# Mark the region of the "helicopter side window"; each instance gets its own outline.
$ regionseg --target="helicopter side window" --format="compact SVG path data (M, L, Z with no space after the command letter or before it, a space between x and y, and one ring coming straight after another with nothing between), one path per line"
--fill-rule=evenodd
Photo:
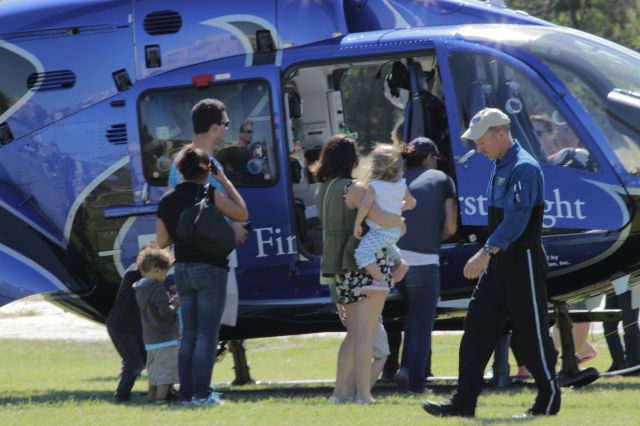
M216 98L225 103L230 121L230 125L223 144L215 148L214 155L223 166L226 174L236 187L256 187L272 185L276 179L276 170L270 102L270 94L267 83L262 81L243 82L214 85L204 89L191 87L154 90L143 93L138 104L141 133L141 154L145 179L153 185L163 186L167 184L170 168L174 158L184 145L190 143L193 137L193 130L191 120L191 108L200 100L206 98Z
M528 76L504 61L482 54L454 53L450 56L459 108L461 112L461 128L464 129L473 115L482 108L489 107L499 108L511 117L511 133L525 149L542 163L593 171L598 168L589 151L562 114L554 108L553 104Z

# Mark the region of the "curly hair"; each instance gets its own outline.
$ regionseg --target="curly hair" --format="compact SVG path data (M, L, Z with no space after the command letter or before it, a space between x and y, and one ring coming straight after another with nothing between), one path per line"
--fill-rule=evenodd
M326 141L320 155L319 160L309 167L310 171L318 182L324 182L330 179L341 177L342 178L351 178L353 169L357 167L359 160L359 155L357 145L355 141L343 134L336 134Z
M377 144L372 152L372 158L371 165L367 174L367 181L379 180L383 181L396 182L403 176L403 160L401 151L395 146L387 144Z
M172 255L168 250L159 248L156 244L150 244L143 247L138 254L136 262L139 271L144 274L150 272L154 267L162 270L167 271L172 267L174 260Z

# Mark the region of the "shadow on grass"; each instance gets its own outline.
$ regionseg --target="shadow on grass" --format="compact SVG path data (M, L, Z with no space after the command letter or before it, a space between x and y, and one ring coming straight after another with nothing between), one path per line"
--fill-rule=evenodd
M0 406L11 405L36 404L52 404L66 402L104 401L109 402L113 402L113 391L99 391L75 390L54 391L28 396L28 395L11 396L5 397L0 397ZM9 390L2 393L9 394L13 393ZM22 391L15 393L24 393Z
M246 403L258 402L266 400L279 399L293 403L298 403L317 398L324 399L330 397L333 385L303 385L287 384L281 385L235 387L227 386L216 389L224 394L223 398L231 402ZM0 406L13 405L40 404L52 404L70 402L83 402L87 401L113 403L113 391L63 390L52 390L30 396L21 391L3 391L4 395L16 394L16 396L0 396ZM640 390L640 381L610 382L603 380L582 388L575 389L574 392L587 393L599 393L605 390ZM438 399L448 397L455 388L455 384L429 384L430 394L416 397L416 402L425 399ZM485 387L482 395L497 394L515 394L527 391L536 387L531 383L524 383L502 388ZM374 395L381 397L404 397L397 389L394 383L390 381L381 381L374 387ZM514 422L528 422L530 418L520 419L506 418L478 418L477 421L482 424L494 424ZM147 405L146 392L133 392L132 400L129 405ZM98 377L90 380L99 382L116 381L109 377Z
M223 393L223 399L231 402L247 403L258 402L266 400L279 399L293 403L299 403L311 399L324 399L330 397L333 387L329 385L275 385L267 386L262 385L258 386L234 387L220 387L216 390ZM10 405L28 405L37 404L48 405L72 402L81 403L86 401L113 403L113 391L63 390L50 390L27 396L24 391L17 391L5 390L0 397L0 407ZM401 396L394 385L390 382L378 384L373 391L379 396ZM142 405L147 404L146 393L142 392L134 392L131 401L126 405ZM453 385L440 385L432 388L433 392L439 394L450 394L453 389ZM106 377L97 377L90 381L107 381Z
M589 393L599 393L605 390L640 390L640 379L636 379L636 381L610 382L606 380L600 379L600 380L587 386L579 388L574 388L574 392Z
M473 419L475 424L491 425L492 424L522 424L530 422L534 420L540 419L540 417L527 417L521 418L507 417L497 418L499 417L490 418L492 417L486 418L488 417L480 418L477 417Z

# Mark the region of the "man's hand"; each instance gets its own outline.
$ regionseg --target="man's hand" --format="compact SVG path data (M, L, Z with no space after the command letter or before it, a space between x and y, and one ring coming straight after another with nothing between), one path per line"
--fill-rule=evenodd
M470 258L467 262L463 270L464 278L471 279L475 279L485 272L488 266L490 260L490 256L486 253L480 250Z
M237 245L244 243L248 235L248 230L244 227L244 223L240 222L233 222L230 224L234 231L236 244Z

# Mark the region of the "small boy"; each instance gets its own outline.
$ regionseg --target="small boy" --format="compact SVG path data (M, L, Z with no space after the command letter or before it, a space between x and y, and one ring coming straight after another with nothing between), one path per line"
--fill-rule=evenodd
M143 333L143 338L147 352L147 367L149 386L149 398L152 402L161 403L165 401L172 385L179 382L178 371L178 347L179 331L176 310L179 305L177 297L172 297L166 290L163 283L173 263L173 259L170 253L166 250L155 247L149 247L141 249L136 263L143 278L136 282L133 286L140 311Z

